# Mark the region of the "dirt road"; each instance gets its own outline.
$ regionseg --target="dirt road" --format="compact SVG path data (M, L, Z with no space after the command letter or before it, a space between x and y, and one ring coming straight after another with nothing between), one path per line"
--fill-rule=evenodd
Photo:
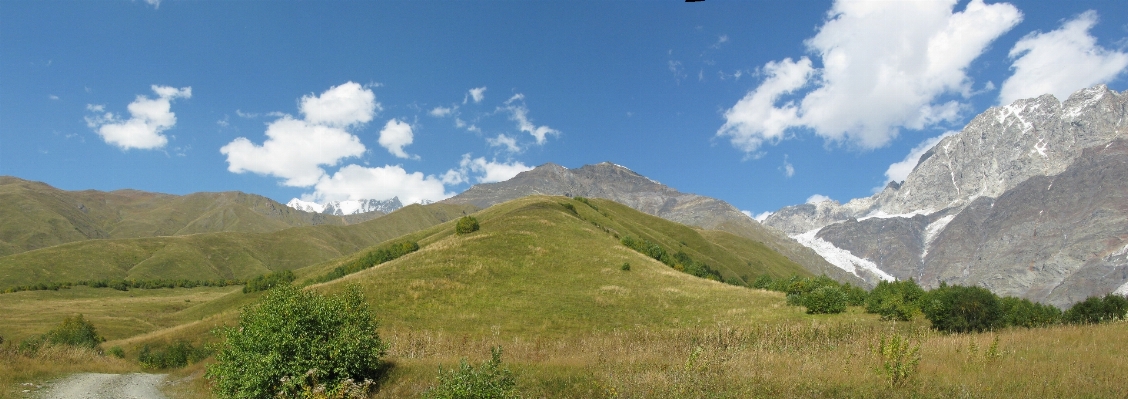
M76 374L53 383L41 394L36 396L45 399L100 399L104 398L137 399L168 399L158 388L165 378L166 374L145 374L141 373L125 374L106 374L85 373Z

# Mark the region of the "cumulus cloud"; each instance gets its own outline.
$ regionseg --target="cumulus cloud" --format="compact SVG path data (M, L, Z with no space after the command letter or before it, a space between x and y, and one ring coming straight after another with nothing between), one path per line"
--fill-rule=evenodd
M177 88L166 86L151 85L151 89L158 97L154 99L140 94L127 108L131 117L126 119L109 112L101 105L88 105L86 110L102 114L85 117L86 124L98 133L106 143L116 146L124 150L133 149L157 149L165 146L168 140L162 133L175 125L176 121L175 113L171 112L171 101L178 98L191 98L191 87Z
M487 138L487 143L492 147L503 147L507 151L511 153L517 153L522 151L518 144L515 138L508 136L504 134L500 134L494 138Z
M470 154L464 154L460 163L459 169L453 169L448 171L443 177L443 181L449 184L459 184L469 182L473 180L479 183L490 183L508 180L520 173L532 169L532 168L518 161L506 162L487 161L484 157L475 158L471 158Z
M942 102L941 97L951 95L966 97L971 96L971 80L966 73L967 67L997 38L1014 27L1023 17L1016 7L1005 3L987 5L981 0L973 0L961 11L954 11L956 0L939 1L871 2L836 1L816 35L805 41L808 51L823 64L818 68L808 57L769 62L761 70L764 81L724 113L725 122L716 135L728 138L735 147L751 155L765 145L786 138L785 132L805 128L828 140L847 143L865 149L881 147L897 136L901 128L918 129L956 120L966 105L956 100Z
M316 184L325 173L321 166L334 166L342 159L361 155L367 150L357 137L340 128L314 124L287 116L269 124L266 132L267 140L260 146L243 137L239 137L221 148L220 152L227 156L228 170L234 173L250 172L282 178L285 186L306 187Z
M754 215L753 217L757 222L761 222L761 223L774 213L774 212L770 211L767 211Z
M305 120L311 123L340 127L366 123L372 120L376 113L383 109L377 101L373 92L357 83L351 81L341 85L332 87L318 96L311 95L303 96L300 101L300 110L305 116Z
M430 111L429 114L435 117L445 117L451 115L454 110L452 107L447 107L437 106Z
M418 203L442 200L454 194L446 191L442 180L432 175L425 175L420 172L409 173L400 166L392 165L381 167L365 167L357 165L348 165L341 168L331 176L324 176L315 184L313 193L303 196L304 200L319 202L342 200L371 199L386 200L397 196L403 203Z
M805 203L810 204L816 204L827 201L832 201L832 199L824 195L819 194L815 194L809 197L808 197Z
M1013 60L1012 68L1015 73L1003 83L999 95L999 104L1008 104L1019 99L1036 97L1048 93L1063 101L1077 90L1113 80L1128 68L1128 53L1110 50L1098 45L1089 31L1098 22L1098 14L1091 9L1062 24L1059 29L1049 32L1033 32L1020 39L1008 53Z
M551 135L558 136L561 132L546 126L537 126L529 119L528 114L529 110L524 103L524 95L518 93L505 102L504 109L510 112L510 119L517 122L517 126L520 131L528 133L534 137L538 145L543 144L546 140L546 136Z
M888 167L885 173L886 179L885 183L894 182L903 182L916 166L923 155L943 139L954 134L958 133L958 131L948 131L940 135L927 139L915 146L903 160L892 164ZM883 186L876 188L877 192L885 187Z
M484 85L483 87L473 88L469 90L467 94L467 98L464 98L464 105L468 99L473 100L474 103L479 103L484 100L484 92L488 89Z
M266 133L267 138L262 145L257 145L244 137L237 138L220 149L221 153L227 156L228 170L234 173L250 172L281 178L286 186L307 187L316 184L326 174L321 166L336 166L341 159L362 155L367 149L355 135L346 130L371 120L380 106L372 92L352 82L330 88L319 96L308 95L300 99L300 110L306 117L300 120L285 114L268 125Z
M380 133L378 143L389 151L393 155L399 158L408 158L417 159L420 157L409 155L402 148L413 143L413 133L411 125L396 119L393 119L388 121Z

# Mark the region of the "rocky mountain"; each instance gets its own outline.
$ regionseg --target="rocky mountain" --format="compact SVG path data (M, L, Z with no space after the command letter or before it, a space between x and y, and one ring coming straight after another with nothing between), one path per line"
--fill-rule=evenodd
M457 204L468 204L483 208L530 195L560 195L610 199L645 213L683 224L713 230L721 230L761 242L815 274L821 274L856 283L865 283L861 279L830 264L816 253L776 230L767 229L726 202L713 198L681 192L645 177L623 166L606 162L572 169L549 163L521 173L507 181L476 185L464 192L441 202Z
M766 219L765 224L782 230L846 270L878 269L889 278L916 279L927 288L942 283L983 286L1003 295L1014 295L1060 306L1119 289L1128 290L1128 168L1128 94L1115 92L1102 85L1076 92L1062 103L1050 94L989 109L976 117L959 133L945 138L923 155L904 182L893 182L877 195L840 204L833 201L785 207Z
M172 236L214 232L271 232L297 226L342 225L352 223L343 217L298 211L262 196L237 192L195 193L184 196L129 190L107 192L94 190L76 191L61 190L46 184L7 176L0 176L0 243L0 256L8 255L70 242L92 239Z

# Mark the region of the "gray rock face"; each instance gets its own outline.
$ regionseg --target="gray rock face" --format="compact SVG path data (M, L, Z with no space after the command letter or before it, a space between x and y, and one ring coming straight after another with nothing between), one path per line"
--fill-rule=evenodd
M549 163L521 173L508 181L476 185L458 195L443 201L458 204L471 204L482 208L530 195L560 195L610 199L649 214L687 225L725 231L764 243L815 274L826 274L831 277L856 284L864 284L863 280L832 265L814 252L777 230L765 228L727 202L713 198L681 192L647 178L620 165L606 162L572 169Z
M1107 89L1104 85L1076 92L1062 104L1049 95L989 109L972 120L960 133L947 137L922 156L914 171L900 184L891 184L878 194L841 204L831 201L787 207L768 218L764 223L795 235L817 230L817 237L868 261L898 279L915 278L928 288L941 283L984 286L1001 295L1013 295L1061 306L1118 289L1128 281L1128 206L1128 153L1125 148L1128 134L1128 95Z

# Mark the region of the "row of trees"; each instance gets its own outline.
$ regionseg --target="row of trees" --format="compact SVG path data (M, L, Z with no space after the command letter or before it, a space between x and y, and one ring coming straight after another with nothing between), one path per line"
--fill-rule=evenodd
M672 255L660 246L645 239L637 238L630 236L625 236L619 241L624 245L634 250L661 262L672 268L698 277L705 278L717 281L722 281L722 277L719 272L708 265L694 259L684 252L680 250Z
M367 269L379 264L396 259L402 256L420 249L418 243L413 241L400 241L372 251L353 261L337 267L328 273L312 280L311 283L318 283L330 281L341 277Z
M985 331L1012 326L1030 328L1062 324L1094 324L1128 317L1128 298L1113 294L1102 297L1091 297L1063 312L1055 307L1016 297L1001 297L982 287L940 284L936 289L926 291L913 280L883 281L869 292L849 284L841 284L825 276L812 278L795 276L785 279L774 279L764 274L753 283L753 287L787 293L787 304L807 307L807 313L841 313L849 306L864 306L865 312L880 315L883 320L909 321L918 316L926 317L937 330L952 332Z
M213 287L221 287L246 284L246 280L233 279L198 280L182 279L150 279L146 280L126 279L99 279L97 280L84 280L76 282L55 282L16 286L3 289L0 293L9 293L25 291L70 289L75 286L87 286L93 288L110 288L122 291L127 291L132 288L139 289L178 288Z

